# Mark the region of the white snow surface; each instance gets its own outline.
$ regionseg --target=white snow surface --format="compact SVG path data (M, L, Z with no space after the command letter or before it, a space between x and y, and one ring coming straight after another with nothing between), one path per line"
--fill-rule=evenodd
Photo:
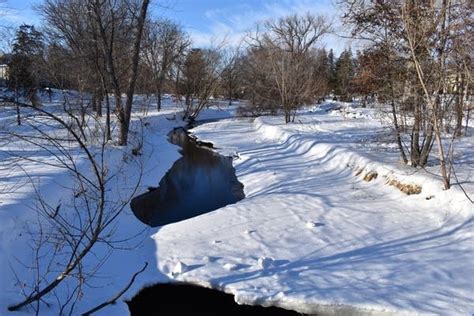
M322 106L307 108L298 115L295 123L283 124L283 117L230 118L198 126L192 131L200 140L212 142L222 154L233 156L238 179L244 184L246 198L237 203L197 217L158 228L147 228L126 208L113 228L116 239L125 239L130 249L109 251L108 247L98 246L86 261L103 256L108 257L76 306L75 314L81 313L110 298L126 285L132 274L149 262L148 267L119 302L100 311L97 315L128 315L128 308L121 300L130 298L143 287L157 282L184 281L233 293L238 304L274 305L304 313L337 314L474 314L474 264L473 207L457 184L448 191L443 191L435 166L416 171L397 163L398 156L389 132L378 120L373 109L356 109L344 104L341 111L333 111L341 104L326 104ZM35 220L33 180L43 197L52 204L67 198L72 193L67 189L70 178L66 172L33 161L12 167L9 154L17 151L40 160L48 161L49 156L22 143L11 143L0 148L0 315L7 314L7 306L22 299L16 276L23 282L34 276L34 272L20 264L31 262L30 237L27 232L29 223ZM116 174L109 195L118 199L127 196L140 174L136 158L144 168L139 193L146 192L148 186L155 186L179 156L178 148L167 141L167 133L174 127L184 125L175 114L179 109L166 102L162 112L150 111L144 119L138 105L133 118L131 144L125 148L108 145L106 156L111 172ZM469 195L474 195L474 139L471 135L458 143L457 175ZM422 186L422 194L408 195L385 183L387 178ZM14 128L15 108L4 108L0 113L1 128ZM140 120L145 123L142 156L135 158L130 154L141 128ZM208 109L201 118L230 117L234 111L220 108ZM41 314L58 314L55 298L47 300L51 308L42 307ZM378 177L369 183L363 180L364 174L377 171ZM15 315L30 315L33 309L24 309ZM45 106L61 105L58 101Z
M169 275L178 260L194 268L173 277L177 280L189 282L233 293L237 302L247 304L274 305L304 313L333 314L438 314L465 315L474 313L473 296L474 292L473 205L457 185L443 192L439 178L430 174L435 168L416 172L397 163L398 155L392 144L380 145L381 139L387 132L374 116L373 110L347 108L343 113L315 108L297 116L297 123L284 124L282 117L264 117L253 119L228 119L199 126L192 131L200 140L213 142L220 152L233 156L238 179L243 183L246 196L244 200L204 215L163 227L154 235L159 269ZM395 178L402 182L423 186L420 194L408 195L385 183L387 178ZM466 178L464 188L473 196L472 176L473 160L457 165L458 175ZM471 157L474 152L472 136L459 145L462 151L468 150ZM369 183L362 177L369 172L378 172L378 177Z
M36 221L37 191L45 201L53 206L70 199L72 195L71 175L65 170L45 165L44 162L55 162L52 154L26 143L8 137L8 132L13 130L24 135L34 135L35 131L25 124L17 128L15 107L2 107L0 114L0 223L0 315L33 315L35 310L28 307L16 312L8 313L7 307L23 300L22 285L35 277L35 271L29 268L34 264L31 235L29 231ZM118 147L111 143L107 145L104 159L113 178L109 180L107 191L108 200L118 201L128 198L141 175L141 182L136 195L147 192L147 187L156 187L166 172L180 156L178 151L179 147L168 142L168 134L173 128L185 125L177 113L182 110L168 98L164 99L163 109L160 113L152 109L157 106L142 96L137 96L135 101L129 143L127 147ZM93 315L129 315L128 306L122 301L132 298L143 287L159 282L168 282L168 277L157 270L154 241L149 237L157 230L141 223L128 207L120 214L111 230L113 236L112 241L122 241L114 245L119 248L113 251L103 244L95 244L93 252L84 258L84 267L93 266L103 258L107 259L94 274L89 287L85 285L83 298L78 301L72 314L80 314L110 299L126 286L134 273L138 271L148 262L148 268L139 275L131 287L117 304L111 305ZM63 299L72 286L67 277L53 295L46 299L49 308L42 304L40 315L58 315L59 309L54 294ZM41 97L44 109L62 115L63 92L56 92L51 103L46 96ZM226 109L212 108L202 114L203 120L230 116L230 111ZM131 154L133 148L137 146L142 128L144 134L141 155L136 157ZM88 168L84 158L79 153L75 158L79 168ZM34 161L23 160L16 161L12 155L19 154ZM25 116L33 112L22 107L20 115ZM149 106L148 114L144 116L144 108ZM116 140L118 129L113 129L114 136ZM74 97L74 93L66 92L69 97ZM183 262L180 269L187 267ZM42 272L46 268L41 266Z

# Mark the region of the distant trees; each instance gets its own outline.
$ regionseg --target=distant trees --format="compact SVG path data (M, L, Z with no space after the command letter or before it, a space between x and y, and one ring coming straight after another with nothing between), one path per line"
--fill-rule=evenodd
M283 111L286 123L294 121L297 109L303 105L310 103L316 98L314 74L316 70L314 60L313 48L322 37L330 31L330 25L323 17L307 14L302 16L294 15L281 18L275 21L267 21L248 40L252 50L250 56L259 59L254 64L254 75L264 84L251 87L252 93L260 99L273 104Z
M242 80L242 76L244 68L243 60L243 54L241 49L238 47L236 48L229 48L222 51L222 65L223 69L221 75L221 87L224 94L227 97L229 105L232 105L232 99L237 97L241 97L243 84Z
M44 47L43 36L40 32L36 30L34 26L23 24L18 29L13 44L11 56L8 66L8 80L7 84L11 89L15 91L16 95L20 95L28 98L32 104L36 106L39 105L37 97L37 92L40 86L41 78L39 74L39 64L42 58Z
M379 91L380 83L380 79L386 75L379 72L380 67L379 64L381 63L380 56L377 51L367 50L358 54L356 61L354 72L351 84L351 89L354 94L359 95L362 99L362 106L365 107L367 106L368 97L372 95L373 96Z
M221 65L221 54L218 48L209 48L207 49L192 49L187 55L181 69L181 78L178 87L178 92L185 97L185 102L183 120L188 120L193 121L199 114L202 109L207 106L211 97L213 97L219 86L219 80L222 72Z
M329 92L334 92L336 89L336 83L335 66L335 62L336 64L334 53L332 49L331 48L328 54L328 62L327 75L329 88Z
M152 89L154 90L157 103L157 109L161 110L161 97L165 80L171 78L170 73L174 68L178 67L178 62L182 59L191 43L186 33L175 23L169 20L159 20L157 21L151 21L145 26L144 41L144 61L152 76Z
M312 51L314 67L313 77L314 83L314 94L318 101L319 102L323 100L327 96L331 93L331 66L329 56L325 49L313 49Z
M354 75L354 62L351 50L344 50L335 64L334 79L334 90L335 94L339 96L342 101L352 101L351 92L352 92Z

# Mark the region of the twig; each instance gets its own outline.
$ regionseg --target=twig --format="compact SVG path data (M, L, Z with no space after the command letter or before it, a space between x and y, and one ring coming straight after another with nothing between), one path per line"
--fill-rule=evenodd
M123 289L115 296L111 299L101 304L82 314L82 316L88 316L111 304L113 304L131 287L135 280L137 276L141 273L147 268L149 262L145 262L145 264L143 268L139 271L134 274L129 282L124 289Z
M452 172L456 180L456 184L458 184L460 188L463 192L466 197L467 197L470 202L474 204L474 201L465 190L461 183L460 182L455 171L454 166L451 166L452 170Z

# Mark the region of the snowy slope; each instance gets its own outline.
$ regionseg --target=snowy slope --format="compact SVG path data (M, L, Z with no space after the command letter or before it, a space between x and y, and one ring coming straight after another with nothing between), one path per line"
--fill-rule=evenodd
M160 228L147 228L135 218L129 209L121 214L114 229L116 239L126 239L129 249L110 252L108 247L97 247L95 254L109 258L97 273L96 278L77 305L75 312L80 313L114 296L147 261L149 265L122 299L129 299L144 286L171 279L188 281L234 293L239 303L275 305L304 312L351 314L410 313L469 314L474 312L472 301L474 266L472 206L457 186L443 192L434 166L419 172L397 165L397 153L385 129L370 110L343 108L343 112L329 111L336 106L328 103L322 107L311 108L297 116L297 123L284 125L281 117L265 117L254 119L228 119L199 126L193 131L201 140L213 142L221 153L235 156L234 163L240 181L244 183L246 198L238 203L198 217ZM33 180L46 200L53 204L68 198L70 179L66 172L35 162L23 162L12 169L10 153L17 151L39 160L49 161L50 156L24 144L8 143L0 148L0 313L4 314L8 305L22 298L13 268L22 282L35 275L17 261L30 262L28 224L35 220ZM112 174L118 175L110 182L110 197L120 199L128 194L141 173L142 181L138 192L146 192L148 186L155 186L178 157L177 147L167 142L167 134L172 128L183 124L175 114L180 110L168 102L160 113L150 110L147 117L143 117L144 100L137 98L130 146L122 148L111 145L107 147L106 157ZM458 144L460 148L458 174L470 194L474 194L474 147L472 137ZM394 180L423 187L421 193L408 196L385 182ZM0 111L0 126L5 129L15 128L15 109L7 108ZM100 311L100 315L128 315L127 305L122 302ZM130 153L140 136L143 127L144 145L138 163ZM201 118L229 117L230 113L223 105L221 109L207 110ZM51 309L43 308L40 314L57 314L56 302L50 298ZM362 179L375 171L378 177L368 183ZM46 107L60 106L60 100L56 100ZM26 309L18 315L30 315L32 310ZM82 158L79 154L76 161L81 165Z
M14 107L3 107L0 115L0 229L0 315L6 315L8 306L24 299L22 292L22 282L28 282L35 277L35 271L28 268L35 262L31 248L32 238L28 232L37 219L34 211L37 201L35 187L45 201L53 205L72 198L72 179L70 174L65 170L43 164L54 161L53 155L30 144L9 138L8 131L13 130L27 136L36 132L25 124L20 127L16 126L16 113ZM148 187L157 186L161 178L179 157L178 147L169 143L167 135L173 128L186 124L175 114L181 109L170 102L165 101L163 110L159 113L150 109L145 118L142 112L145 100L137 96L133 118L129 146L124 148L109 144L106 149L105 158L110 175L115 175L108 182L108 198L113 201L119 201L129 196L141 176L141 181L137 194L146 192ZM149 263L148 267L140 276L122 299L130 299L145 285L166 281L167 277L156 270L155 245L150 236L157 230L148 227L139 221L128 207L121 214L112 228L114 240L123 240L114 251L102 244L97 244L94 248L94 252L84 260L85 266L93 266L102 258L108 258L96 273L90 285L85 287L83 298L77 302L73 314L80 314L116 295L129 281L132 275L143 267L145 262ZM43 97L44 109L62 115L62 93L57 93L50 104L48 99ZM96 314L111 315L128 315L128 309L125 303L121 302L107 308ZM50 305L49 309L43 304L40 315L57 315L59 307L54 296L50 296L46 301ZM222 110L208 110L202 118L229 117L229 112ZM142 130L144 142L140 157L132 156L131 151L141 139ZM60 297L66 293L70 285L67 278L58 289L56 294ZM75 160L79 168L84 169L88 167L82 156L78 154ZM11 314L28 315L35 314L31 307ZM16 161L12 154L18 154L35 161L21 160ZM32 113L28 109L22 109L22 116Z
M238 177L245 187L246 199L208 214L164 227L155 234L158 262L161 271L178 280L191 282L233 293L239 303L275 305L305 313L349 314L398 313L472 314L474 310L473 296L474 290L473 206L458 187L442 192L440 180L424 171L413 174L413 170L397 165L397 155L392 145L382 148L373 141L385 131L380 124L363 110L349 118L334 112L312 111L298 117L299 123L284 125L280 117L220 121L200 126L193 131L202 140L211 141L224 153L236 156L234 162ZM421 194L407 195L385 182L393 179L422 186ZM377 178L369 182L362 180L369 172L377 172ZM175 269L183 263L191 269ZM460 167L460 175L465 170L473 166Z

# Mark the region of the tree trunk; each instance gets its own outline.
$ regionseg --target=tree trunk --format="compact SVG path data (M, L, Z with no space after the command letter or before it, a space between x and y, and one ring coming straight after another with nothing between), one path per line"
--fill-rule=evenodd
M20 108L18 101L19 97L18 96L18 92L16 88L15 91L15 101L17 102L16 107L17 121L17 125L19 126L21 125L21 121Z
M94 112L97 112L97 88L92 94L92 100L91 98L92 107Z
M455 105L456 119L455 137L459 137L462 135L462 131L463 109L464 102L465 88L464 77L465 76L461 75L461 79L458 85L457 84L458 90L457 92L456 90L456 101Z
M419 160L419 166L422 167L426 166L433 144L434 140L433 139L433 124L429 123L427 130L420 153Z
M407 164L408 161L403 146L400 133L400 129L397 116L395 102L393 98L392 97L391 103L393 120L396 134L396 139L397 143L400 153L401 158L404 164Z
M109 97L107 89L105 94L106 102L106 138L108 141L112 139L111 136L111 129L110 110L110 104Z
M101 87L100 89L99 87L96 102L97 102L96 107L96 113L98 117L102 117L103 113L102 112L102 104L104 97L104 91Z
M414 117L414 121L412 129L411 144L411 154L410 152L411 162L412 166L415 167L419 166L420 160L420 149L419 144L420 138L421 116L420 105L418 104L418 100L416 100Z
M123 122L121 122L120 138L120 142L119 144L123 146L127 145L128 135L130 125L131 113L133 101L133 97L136 81L138 74L138 68L139 56L141 40L143 32L143 28L145 21L146 16L149 3L149 0L143 0L137 24L137 32L134 43L133 47L132 70L126 94L127 98L125 108L123 115Z
M155 94L157 102L157 110L160 111L162 106L162 87L161 89L162 85L163 84L159 83L156 88L156 92Z
M467 110L465 121L465 130L464 135L467 136L468 134L468 128L470 116L471 109L469 107Z

